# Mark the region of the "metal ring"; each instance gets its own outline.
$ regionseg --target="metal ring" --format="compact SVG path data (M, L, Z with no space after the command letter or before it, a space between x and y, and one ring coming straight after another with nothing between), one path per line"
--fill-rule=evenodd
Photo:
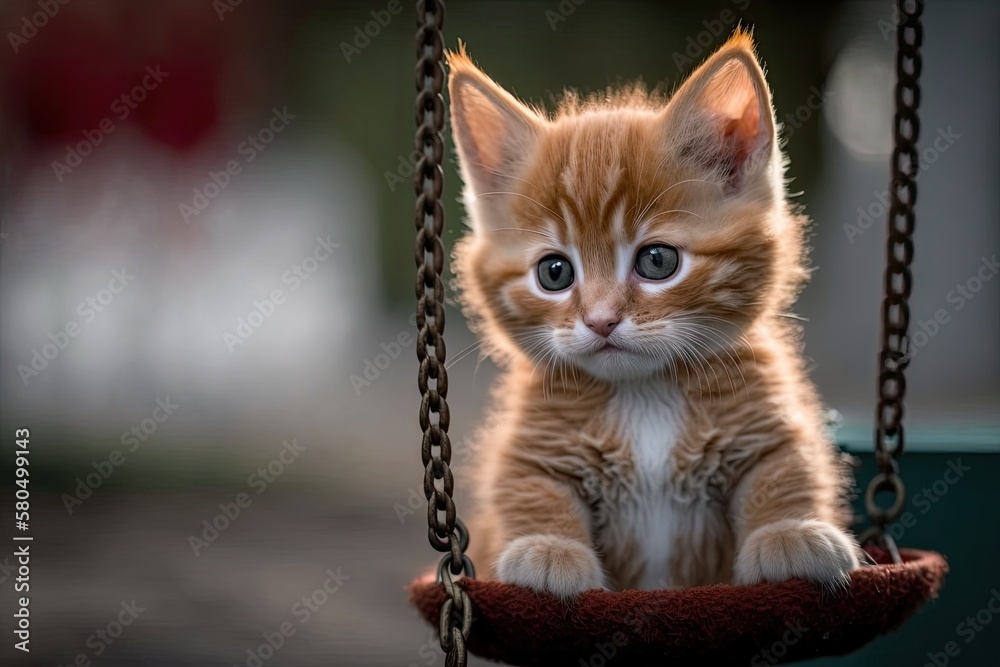
M873 522L878 525L883 526L897 519L902 512L905 502L905 487L900 477L894 474L879 473L870 482L866 490L865 501L867 511ZM888 510L883 509L875 502L876 493L887 491L894 493L893 503Z

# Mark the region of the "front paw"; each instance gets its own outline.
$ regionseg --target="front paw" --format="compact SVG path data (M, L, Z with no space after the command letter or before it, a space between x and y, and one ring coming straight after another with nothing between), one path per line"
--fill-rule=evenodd
M497 576L500 581L524 586L537 591L549 592L563 599L571 598L588 589L604 587L604 575L597 556L593 549L579 541L550 535L537 534L520 537L509 543L502 553L497 564Z
M794 578L802 578L833 588L846 586L849 582L849 573L860 566L858 554L860 549L855 541L844 532L830 523L813 520L796 520L788 519L765 525L752 532L747 538L736 559L734 570L736 583L755 584L762 581L779 582Z

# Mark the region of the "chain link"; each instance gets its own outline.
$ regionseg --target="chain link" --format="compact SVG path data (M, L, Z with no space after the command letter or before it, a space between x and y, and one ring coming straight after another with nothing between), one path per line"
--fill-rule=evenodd
M447 401L448 377L446 366L444 288L445 253L441 237L444 230L444 211L442 203L444 146L443 137L445 110L442 94L445 77L443 62L444 47L442 31L445 9L443 0L419 0L416 4L416 56L415 148L420 156L414 175L416 241L415 245L417 316L418 334L416 344L419 363L418 384L422 397L418 419L423 433L421 452L424 468L424 492L428 502L428 539L434 549L444 553L438 568L438 578L444 586L446 597L439 618L439 639L448 667L465 667L467 660L466 642L471 628L472 606L467 592L456 583L458 576L475 577L474 567L465 553L468 543L468 531L458 518L453 498L454 478L450 465L452 449L448 433L450 414Z
M905 370L909 361L909 299L912 288L911 264L914 250L913 239L919 158L917 143L920 132L919 118L921 58L923 0L897 0L899 19L897 33L894 144L892 158L891 203L888 213L887 263L885 271L882 307L882 334L878 382L879 391L874 438L876 464L880 471L869 483L865 499L868 514L873 526L862 535L862 540L880 538L898 563L898 553L885 528L901 515L905 500L905 488L899 475L898 461L904 450L903 401L906 389ZM891 494L893 499L889 510L879 506L875 497L880 493Z

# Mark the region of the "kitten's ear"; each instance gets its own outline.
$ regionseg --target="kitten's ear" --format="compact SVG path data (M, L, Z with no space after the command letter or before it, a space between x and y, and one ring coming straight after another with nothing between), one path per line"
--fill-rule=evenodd
M535 112L521 103L478 69L460 45L460 51L448 53L451 118L454 138L464 181L474 194L503 191L511 189L511 183L533 149L545 121Z
M670 101L665 112L670 142L680 151L680 157L715 172L729 191L739 190L751 180L758 177L769 179L776 154L775 122L769 89L755 55L752 40L747 32L738 31L687 79Z

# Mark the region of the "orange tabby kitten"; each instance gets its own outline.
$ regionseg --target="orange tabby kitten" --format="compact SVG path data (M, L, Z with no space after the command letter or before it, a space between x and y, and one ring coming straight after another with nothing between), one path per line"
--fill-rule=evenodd
M569 93L553 117L523 105L482 73L462 50L449 56L451 115L471 228L454 253L466 307L490 352L506 372L498 390L500 418L484 437L479 507L470 554L483 575L569 598L586 589L684 587L724 582L749 583L800 578L841 586L859 563L860 548L843 528L849 515L843 497L846 472L826 432L816 391L805 375L796 330L784 317L805 278L802 217L787 202L770 93L748 35L739 31L686 81L668 102L637 88L583 100Z

